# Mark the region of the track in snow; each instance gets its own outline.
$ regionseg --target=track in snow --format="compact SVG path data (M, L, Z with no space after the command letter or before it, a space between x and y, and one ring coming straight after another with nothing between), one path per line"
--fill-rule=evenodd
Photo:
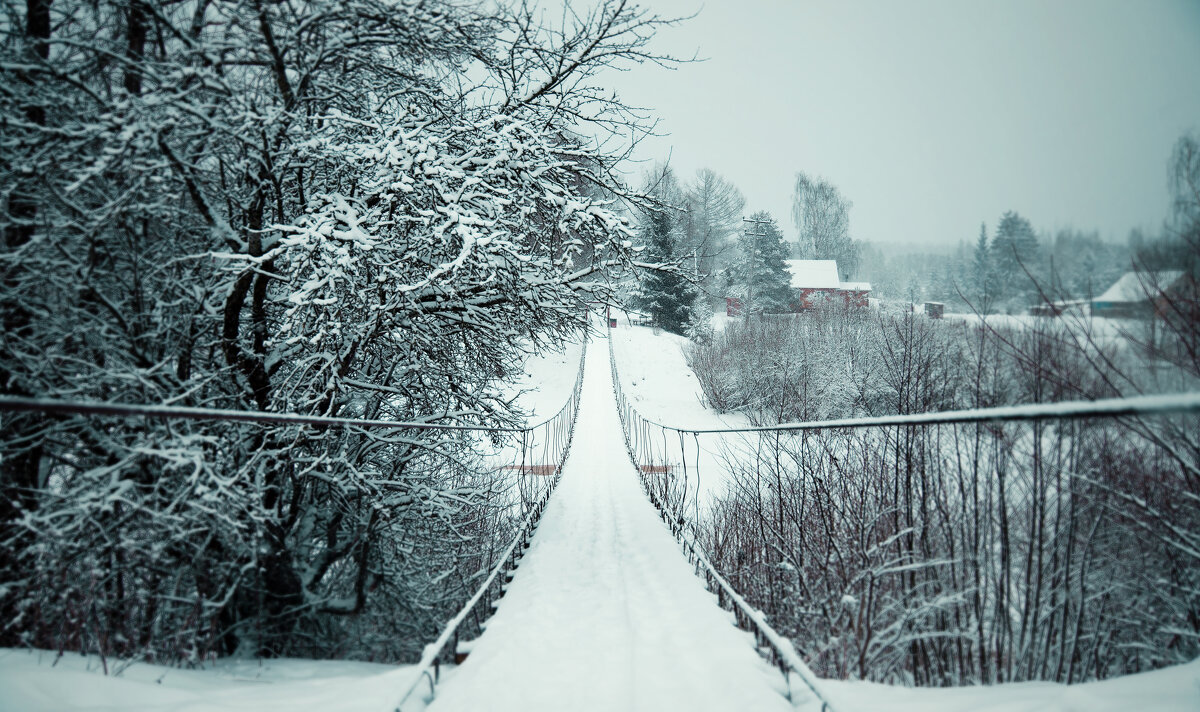
M606 348L589 348L574 442L561 479L512 584L465 663L439 687L430 712L498 710L788 710L781 676L755 653L752 636L734 627L731 614L723 611L695 575L676 542L642 492L638 478L626 454L614 400Z

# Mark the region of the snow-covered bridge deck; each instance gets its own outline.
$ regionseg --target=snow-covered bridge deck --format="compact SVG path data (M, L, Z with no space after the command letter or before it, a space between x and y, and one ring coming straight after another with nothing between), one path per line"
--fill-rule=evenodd
M588 353L575 439L560 482L512 584L465 662L441 684L429 710L435 712L458 710L788 710L782 677L755 652L752 637L734 626L732 615L721 608L695 575L677 543L641 490L637 473L628 459L616 410L606 349L593 347Z

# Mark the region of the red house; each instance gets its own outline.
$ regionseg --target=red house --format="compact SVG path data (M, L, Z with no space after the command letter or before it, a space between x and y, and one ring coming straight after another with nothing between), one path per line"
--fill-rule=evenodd
M801 312L823 306L838 305L849 307L867 307L871 284L863 282L845 282L841 281L835 260L787 260L785 263L791 275L791 285L795 298L791 311Z
M789 311L798 313L824 306L841 305L851 308L867 307L871 284L863 282L841 282L835 260L795 260L784 261L791 276L790 285L794 296ZM742 312L742 301L740 297L732 296L726 298L726 316L739 316Z

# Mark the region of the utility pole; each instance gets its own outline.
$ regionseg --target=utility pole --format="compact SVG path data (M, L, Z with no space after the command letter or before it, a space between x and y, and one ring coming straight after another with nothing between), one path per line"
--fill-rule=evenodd
M749 320L753 301L754 288L758 278L759 249L757 243L752 243L754 247L750 262L751 272L747 280L747 293L746 319ZM765 237L769 234L760 226L770 224L770 220L758 220L750 218L742 218L743 222L753 226L744 228L744 235L748 237ZM760 232L751 232L752 227L763 231Z

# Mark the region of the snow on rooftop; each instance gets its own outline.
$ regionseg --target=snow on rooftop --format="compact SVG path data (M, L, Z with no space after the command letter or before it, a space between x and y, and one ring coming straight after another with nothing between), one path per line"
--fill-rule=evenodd
M791 287L795 289L820 289L824 288L833 289L839 288L840 282L836 260L808 260L794 259L784 261L791 276Z
M872 289L869 282L841 282L839 275L836 260L814 260L795 259L784 261L791 276L790 286L794 289L838 289L868 292Z
M1171 286L1184 274L1182 270L1168 270L1157 272L1126 272L1120 279L1094 300L1098 302L1139 302L1144 301Z

